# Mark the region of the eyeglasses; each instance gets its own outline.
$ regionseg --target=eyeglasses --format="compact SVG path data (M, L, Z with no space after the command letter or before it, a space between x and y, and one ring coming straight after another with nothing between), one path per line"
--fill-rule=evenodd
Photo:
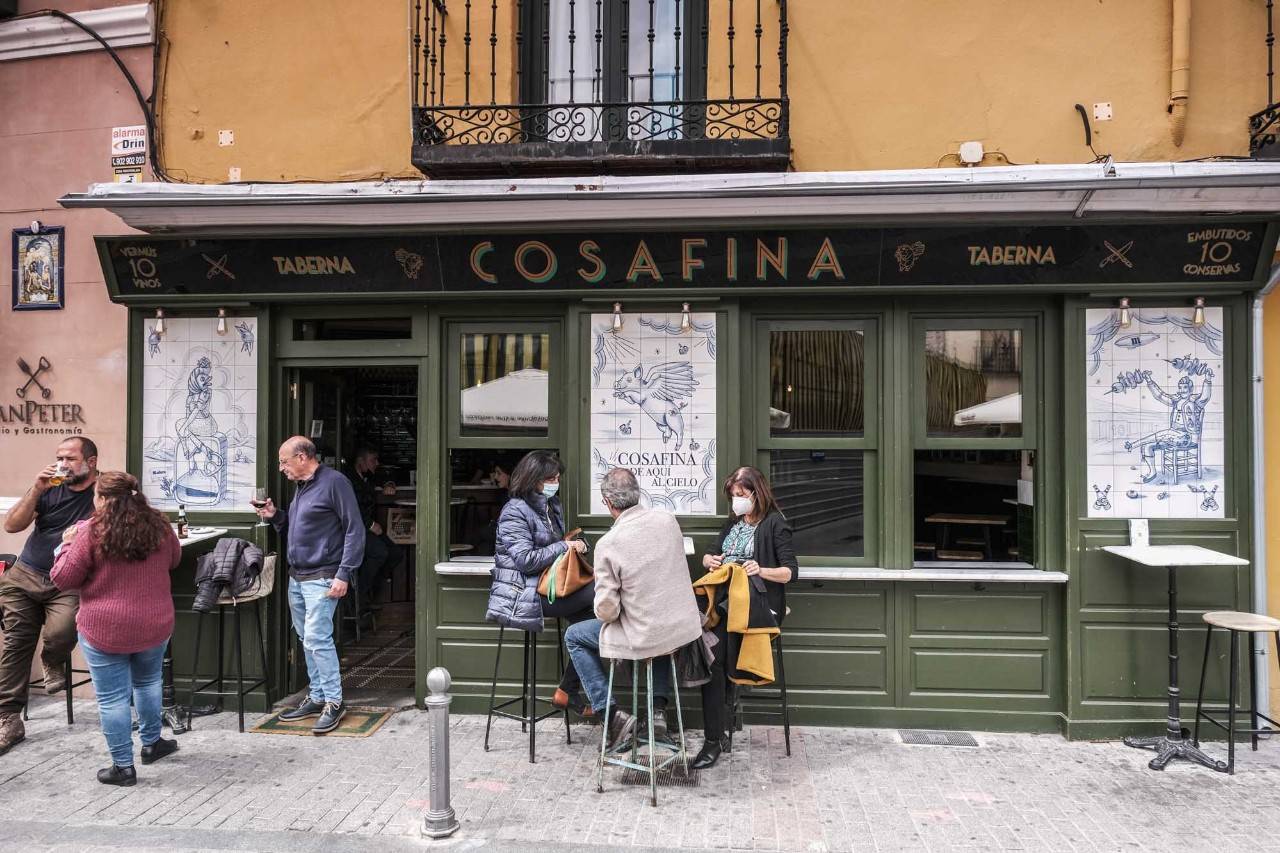
M283 459L278 459L278 466L282 467L288 463L292 459L303 454L299 453L295 453Z

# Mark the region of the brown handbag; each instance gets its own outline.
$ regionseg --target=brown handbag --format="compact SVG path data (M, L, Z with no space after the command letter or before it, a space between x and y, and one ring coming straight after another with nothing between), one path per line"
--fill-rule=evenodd
M575 550L571 548L540 575L537 592L548 599L548 603L553 603L558 598L565 597L576 592L594 581L593 567ZM581 532L580 528L567 533L564 540L568 541Z

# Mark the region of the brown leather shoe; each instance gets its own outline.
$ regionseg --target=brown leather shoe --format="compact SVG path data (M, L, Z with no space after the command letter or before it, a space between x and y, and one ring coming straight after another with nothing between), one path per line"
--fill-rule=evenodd
M557 688L552 697L552 705L558 709L563 710L567 709L584 718L592 718L595 714L594 709L589 705L572 697L561 688Z
M0 715L0 755L5 753L14 746L25 739L25 727L18 713L9 713Z
M42 662L44 676L43 685L46 694L50 695L54 695L60 692L66 688L66 683L64 667L62 664L52 666L48 663Z

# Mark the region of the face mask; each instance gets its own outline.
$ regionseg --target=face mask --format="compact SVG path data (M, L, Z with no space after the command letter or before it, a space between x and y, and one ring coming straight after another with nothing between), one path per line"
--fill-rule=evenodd
M552 483L544 483L543 490L544 496L548 498L554 497L557 493L559 488L559 483Z
M753 507L754 503L752 497L746 497L734 496L731 501L731 505L733 513L738 516L745 516L749 514Z

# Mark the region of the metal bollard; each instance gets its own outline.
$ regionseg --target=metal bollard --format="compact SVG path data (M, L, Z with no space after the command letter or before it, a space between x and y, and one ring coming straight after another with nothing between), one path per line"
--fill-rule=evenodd
M452 699L448 692L451 685L451 675L442 667L435 667L427 675L428 696L426 700L428 714L430 759L429 808L423 819L422 835L432 838L442 838L452 835L460 827L450 801L449 707Z

